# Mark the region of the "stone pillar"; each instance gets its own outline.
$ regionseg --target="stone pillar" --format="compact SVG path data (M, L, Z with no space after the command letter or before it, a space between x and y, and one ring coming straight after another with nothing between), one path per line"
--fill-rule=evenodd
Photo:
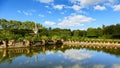
M9 40L8 45L9 46L15 46L15 40Z
M54 44L56 44L56 40L52 40Z
M61 42L64 42L64 39L61 39Z
M46 47L44 45L42 48L43 53L45 53L46 49Z
M26 50L27 50L27 54L31 53L31 51L28 47Z
M8 57L8 53L6 49L4 50L3 51L3 56L1 57L5 58L3 57Z
M46 42L44 41L46 40L42 40L42 45L45 45Z
M25 46L29 47L30 45L30 41L29 40L25 40Z
M8 45L7 41L2 41L3 43L3 47L6 48L7 48L7 43Z

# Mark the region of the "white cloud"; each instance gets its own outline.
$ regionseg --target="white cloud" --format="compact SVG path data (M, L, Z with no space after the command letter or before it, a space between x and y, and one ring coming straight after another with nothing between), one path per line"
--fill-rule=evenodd
M49 11L47 12L50 14L53 12Z
M113 7L113 5L117 4L118 1L116 0L107 0L109 1L106 0L105 4L104 2L104 6Z
M30 12L23 11L23 14L29 16L31 16L33 14Z
M98 5L93 8L96 10L102 10L100 11L107 9L105 8L107 7Z
M59 12L62 14L63 14L67 13L66 9L65 11Z
M24 11L18 10L17 11L18 13L23 14L27 16L29 16L33 15L33 13L30 9L30 11L26 11L22 10Z
M82 65L76 64L75 65L68 67L71 68L85 68L81 66Z
M109 0L110 3L114 3L118 0Z
M21 11L19 10L16 11L19 13L21 13Z
M75 11L79 11L82 7L78 5L73 5L72 7Z
M104 2L106 0L70 0L70 2L75 4L79 4L83 7L87 7L88 6L93 5Z
M105 68L105 65L101 64L97 64L99 65L94 65L93 68Z
M54 54L54 52L52 51L47 50L46 52L45 50L46 55Z
M42 3L49 3L54 2L54 0L36 0Z
M116 5L114 5L113 8L114 11L120 11L120 4Z
M45 6L45 8L49 8L49 6Z
M58 19L58 21L61 21L61 19Z
M65 8L70 8L76 11L79 11L82 7L79 5L74 4L71 6L65 6Z
M70 50L66 50L64 54L63 53L64 57L64 58L69 59L72 61L81 60L88 59L86 58L91 58L93 56L89 53L85 52L82 50L76 50L72 49Z
M61 12L61 14L65 14L65 12Z
M71 15L69 16L64 18L64 20L63 20L59 23L57 24L60 26L66 26L64 27L68 26L66 27L79 26L83 26L84 24L82 23L89 22L90 22L94 20L93 18L84 16L82 15Z
M66 67L68 68L84 68L84 67L77 63L78 64L74 64L72 65ZM57 65L52 68L64 68L64 66L62 65Z
M40 17L46 17L42 14L37 15Z
M120 68L120 64L113 64L113 67L111 68Z
M57 65L59 66L55 66L52 68L63 68L63 66L61 65Z
M55 22L49 21L45 21L44 24L50 26L56 25L55 24Z
M62 8L66 5L53 5L54 10L55 9L60 9L58 10L64 9Z
M36 10L32 9L28 11L32 12L36 12Z
M72 3L76 3L82 1L80 0L68 0Z

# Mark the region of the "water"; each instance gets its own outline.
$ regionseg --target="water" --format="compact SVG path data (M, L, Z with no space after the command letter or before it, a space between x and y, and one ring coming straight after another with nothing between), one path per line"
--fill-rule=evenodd
M76 46L78 47L67 46L63 45L65 46L42 46L38 47L24 48L7 49L0 49L0 68L120 68L120 49L113 50L109 49L104 49L88 48L83 48Z

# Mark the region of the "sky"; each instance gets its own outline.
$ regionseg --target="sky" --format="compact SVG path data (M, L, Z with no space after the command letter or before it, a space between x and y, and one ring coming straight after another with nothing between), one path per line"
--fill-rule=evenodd
M106 25L119 24L120 22L120 0L0 0L0 19L3 18L8 19L6 20L11 20L28 21L33 21L37 23L39 23L48 28L50 27L55 28L71 29L74 30L78 29L81 30L85 30L90 27L96 28L98 27L102 27L102 25Z

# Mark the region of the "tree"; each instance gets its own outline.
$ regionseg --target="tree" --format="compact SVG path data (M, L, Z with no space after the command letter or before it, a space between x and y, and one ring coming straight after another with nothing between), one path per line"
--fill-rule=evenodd
M25 21L27 22L23 22L21 25L21 28L24 29L31 29L31 30L35 27L35 23L30 21Z
M105 36L110 36L107 38L118 38L119 40L120 36L120 24L118 24L114 25L106 26L103 31L103 32Z
M87 31L87 37L98 37L97 34L97 32L96 28L88 28Z
M87 31L83 30L80 30L79 32L79 36L84 37L86 37Z
M79 36L80 32L79 30L75 30L71 33L73 33L73 36Z
M41 37L42 40L48 40L48 37L44 35L44 36Z
M103 30L101 28L97 28L96 31L96 33L98 37L102 37L103 33Z
M52 40L59 40L60 38L60 36L54 35L52 36Z
M5 19L0 19L0 25L2 29L7 29L8 25L8 21Z
M5 40L6 41L11 40L16 38L16 37L11 31L7 30L0 30L0 40Z
M20 29L21 22L19 21L13 20L8 21L9 25L8 24L9 29Z

